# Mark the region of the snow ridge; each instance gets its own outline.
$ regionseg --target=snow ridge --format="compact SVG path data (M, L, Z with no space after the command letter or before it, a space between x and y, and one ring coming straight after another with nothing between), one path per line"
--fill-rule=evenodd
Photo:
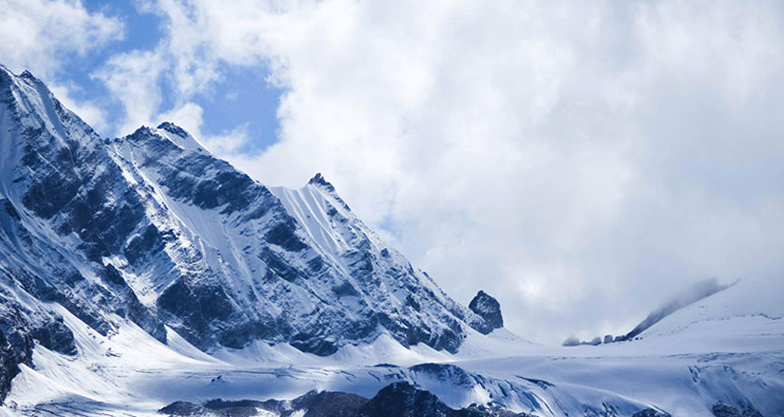
M210 153L184 129L166 121L156 128L143 126L130 135L115 139L100 138L88 125L60 104L43 83L27 72L18 77L4 68L0 69L0 150L0 202L3 206L0 281L7 317L17 317L13 330L27 341L25 350L7 355L10 363L29 363L32 337L22 329L45 327L55 340L72 339L60 316L48 303L60 304L104 336L117 331L117 317L130 320L161 341L167 341L165 326L171 327L199 349L242 348L256 341L289 344L302 351L329 356L345 345L370 342L385 334L406 347L423 343L437 350L457 351L471 326L483 320L456 303L396 251L386 245L356 217L330 184L319 175L301 190L269 189Z

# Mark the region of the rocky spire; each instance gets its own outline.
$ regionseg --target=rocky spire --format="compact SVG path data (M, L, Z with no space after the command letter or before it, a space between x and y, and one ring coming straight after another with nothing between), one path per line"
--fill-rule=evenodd
M487 328L482 333L486 334L491 332L493 330L503 327L503 320L500 307L500 304L495 298L480 290L477 294L471 301L469 305L469 309L479 316L484 319L487 324Z

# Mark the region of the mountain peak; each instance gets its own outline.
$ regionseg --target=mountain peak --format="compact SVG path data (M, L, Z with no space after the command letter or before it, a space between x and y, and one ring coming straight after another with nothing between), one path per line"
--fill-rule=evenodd
M26 69L21 73L17 75L10 69L4 65L0 63L0 72L2 72L9 76L29 79L38 80L37 79L30 71Z
M143 135L147 135L152 134L152 130L149 126L143 125L142 125L129 135L127 136L135 138L139 137Z
M330 191L334 192L335 190L333 185L325 179L321 173L319 172L320 173L316 173L314 177L309 180L308 185L315 185L324 187Z
M328 181L324 177L320 172L318 172L308 181L308 185L313 185L324 188L326 190L332 193L336 192L335 191L335 187Z
M157 129L160 129L187 139L189 135L183 128L171 122L165 121L158 125Z
M170 142L180 148L187 151L195 151L202 152L206 150L203 145L183 128L171 122L163 122L156 127L158 128L152 128L145 125L141 126L127 138L137 141L148 138L153 138Z
M350 208L340 196L339 196L334 187L331 183L327 181L321 173L317 173L314 177L310 179L306 186L313 186L321 190L326 191L328 195L329 195L345 209L349 211L351 210Z
M0 73L5 73L9 75L13 75L13 74L6 66L1 63L0 64Z

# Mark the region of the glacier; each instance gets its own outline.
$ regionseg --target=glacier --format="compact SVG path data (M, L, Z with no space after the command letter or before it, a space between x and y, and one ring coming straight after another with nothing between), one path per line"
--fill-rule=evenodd
M655 316L626 340L595 346L543 346L506 331L498 302L481 290L467 307L453 301L426 272L419 270L361 221L320 173L299 189L264 186L208 151L197 139L173 123L141 128L122 138L103 138L56 99L46 86L27 71L18 76L0 65L0 401L0 415L268 415L663 416L784 415L784 281L748 278Z

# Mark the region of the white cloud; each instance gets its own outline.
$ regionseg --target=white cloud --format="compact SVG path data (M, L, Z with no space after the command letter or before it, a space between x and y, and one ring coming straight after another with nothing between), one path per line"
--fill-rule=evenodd
M160 47L153 51L144 51L138 50L115 55L99 70L92 75L103 81L115 98L121 102L125 111L124 122L116 129L118 135L128 134L143 125L156 126L165 121L172 122L184 128L200 142L217 155L228 156L234 155L241 146L247 143L247 125L241 125L216 135L207 134L203 130L203 108L194 102L186 101L191 95L177 94L177 104L169 110L162 110L162 80L167 74L167 66L170 62L166 59L166 48Z
M3 64L17 72L27 68L44 76L56 72L59 62L74 53L82 55L121 37L123 28L120 21L102 14L88 12L79 0L0 0L0 40L0 54L3 58Z
M133 131L141 125L153 125L160 111L160 107L163 100L161 91L160 78L164 73L166 64L160 50L150 51L136 50L115 55L99 70L91 75L96 78L102 80L115 99L121 102L125 110L125 120L116 131L121 134L127 134Z
M248 142L247 125L242 125L216 135L210 135L203 132L203 110L199 105L189 102L170 111L160 114L154 124L156 125L164 121L169 121L182 127L197 139L201 143L216 155L223 156L230 156L237 155L238 150Z
M218 67L224 63L251 63L246 58L239 61L228 60L211 39L219 34L205 29L208 16L193 3L176 0L162 0L155 2L139 2L139 12L156 14L161 17L163 35L154 50L139 49L120 53L113 56L100 68L91 75L102 81L124 108L124 120L116 125L115 134L120 135L127 134L142 125L154 125L165 120L180 124L218 153L231 153L246 142L247 123L217 135L202 134L202 108L193 102L194 96L208 92L215 82L223 79ZM172 86L168 97L163 96L164 86Z
M625 330L688 282L711 275L725 280L748 275L781 277L784 211L782 126L784 61L782 14L775 2L661 2L588 3L537 1L416 1L230 2L163 0L151 7L169 19L167 37L154 53L170 68L177 90L176 114L198 131L205 115L188 102L193 93L209 90L220 77L220 65L271 65L274 82L286 88L279 110L281 140L261 155L245 155L226 150L233 162L266 183L299 186L316 171L324 172L359 215L373 224L391 224L399 247L463 303L481 287L500 299L510 328L535 339L558 342L573 332L582 338ZM140 112L131 119L153 119L160 111L156 85L145 81L140 86L157 93L129 99L126 108ZM121 74L157 74L119 59L108 67Z
M64 104L76 112L100 131L108 126L104 111L93 102L74 99L75 88L72 84L61 82L58 76L62 63L73 56L82 56L101 48L110 42L121 38L123 34L123 25L118 19L99 13L91 13L77 0L0 0L0 61L10 69L18 73L27 69L46 82Z

